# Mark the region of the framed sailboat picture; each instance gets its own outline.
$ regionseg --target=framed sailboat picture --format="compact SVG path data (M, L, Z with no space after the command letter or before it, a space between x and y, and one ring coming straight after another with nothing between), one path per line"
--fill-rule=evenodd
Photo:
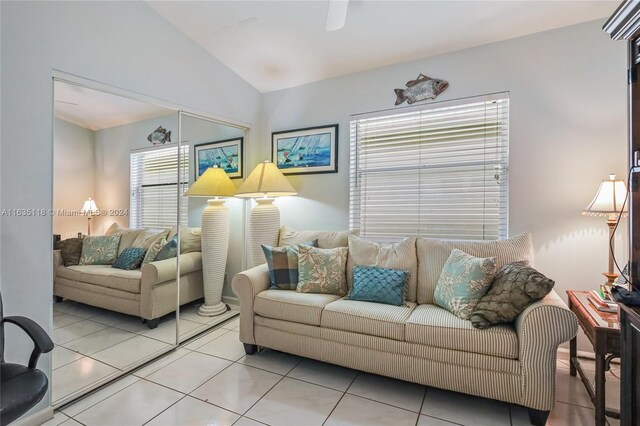
M288 175L301 174L334 173L338 172L338 124L276 132L272 132L272 160L283 173Z
M195 179L197 179L210 167L216 166L225 170L230 178L242 178L243 162L243 137L211 142L194 145Z

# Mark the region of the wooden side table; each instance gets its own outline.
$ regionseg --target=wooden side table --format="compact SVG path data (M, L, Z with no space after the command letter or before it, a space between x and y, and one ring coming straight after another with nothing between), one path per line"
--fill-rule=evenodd
M620 411L606 408L605 403L605 374L609 369L611 360L620 356L620 326L618 317L616 313L608 313L597 310L588 299L588 291L574 291L568 290L569 309L576 315L582 329L591 342L595 355L595 390L577 358L577 336L570 341L570 374L574 376L579 375L595 407L595 425L600 426L606 425L605 416L620 419Z

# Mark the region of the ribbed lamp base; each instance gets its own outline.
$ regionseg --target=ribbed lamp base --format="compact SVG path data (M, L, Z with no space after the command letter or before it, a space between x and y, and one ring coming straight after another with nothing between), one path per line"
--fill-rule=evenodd
M227 311L227 306L221 302L228 251L229 239L229 211L224 205L224 200L214 199L208 201L208 205L203 212L201 226L202 232L201 236L202 246L202 261L205 303L200 307L198 314L202 316L214 316L219 315Z
M270 198L259 198L255 201L259 204L251 210L250 223L251 261L253 267L265 263L265 257L261 245L264 244L272 246L276 246L278 243L280 223L280 216L279 209L273 203L274 199Z

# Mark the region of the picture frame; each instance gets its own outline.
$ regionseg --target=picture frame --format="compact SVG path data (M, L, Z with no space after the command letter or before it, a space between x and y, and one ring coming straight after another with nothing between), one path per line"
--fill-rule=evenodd
M271 159L277 166L283 174L288 175L338 173L338 124L327 125L282 131L272 132L272 154Z
M243 137L210 142L194 145L194 180L197 180L204 172L208 168L217 165L225 170L231 179L239 178L243 178Z

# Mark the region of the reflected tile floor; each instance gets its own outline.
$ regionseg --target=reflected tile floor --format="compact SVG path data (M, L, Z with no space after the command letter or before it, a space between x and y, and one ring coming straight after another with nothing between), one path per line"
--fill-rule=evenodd
M450 426L455 425L529 425L528 412L523 407L423 386L365 373L267 349L255 355L238 357L242 345L238 339L236 319L182 345L179 349L135 371L126 377L59 411L52 424L73 421L86 425L115 424L128 426L206 424L243 426L330 425ZM567 356L559 352L557 374L557 402L547 424L574 426L594 424L594 410L579 379L569 376ZM607 404L612 407L619 403L619 374L615 363L607 377ZM593 373L593 361L583 360L584 369Z
M139 318L71 301L65 301L53 304L53 339L55 343L52 359L53 372L52 377L52 397L53 403L74 394L86 387L120 372L127 367L169 347L175 340L175 317L164 316L156 329L150 330ZM194 303L181 307L180 331L182 335L201 332L222 317L201 317L197 316L198 305ZM237 332L238 322L237 318L218 327L218 333ZM63 416L58 416L66 424L72 424L74 420ZM238 311L229 311L225 317L236 315ZM226 367L228 362L219 360ZM185 403L179 407L191 407ZM211 377L206 375L201 382ZM163 384L161 379L157 379L158 383ZM175 386L183 390L176 382ZM187 355L180 350L180 355Z

